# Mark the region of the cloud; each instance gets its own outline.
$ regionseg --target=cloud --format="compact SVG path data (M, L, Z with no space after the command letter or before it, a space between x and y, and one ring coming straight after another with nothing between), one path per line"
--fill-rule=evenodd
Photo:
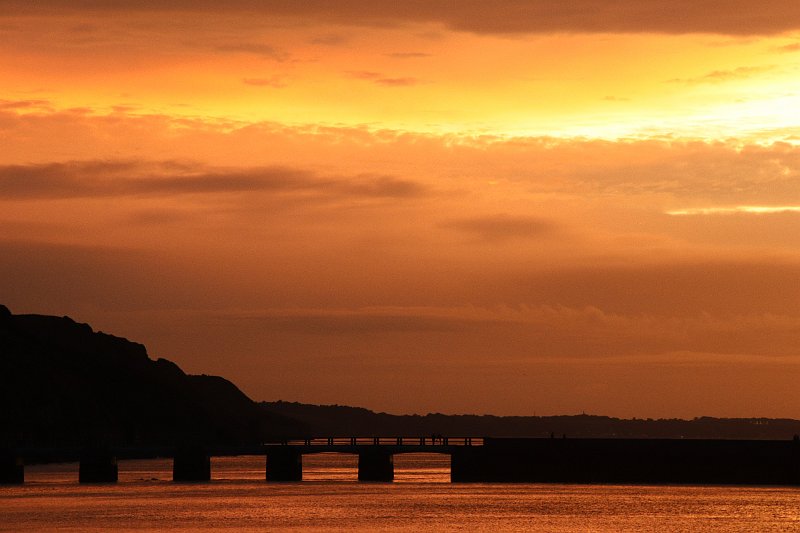
M371 71L347 71L346 74L350 77L358 79L373 80L383 76L379 73Z
M536 302L541 304L574 308L595 307L609 313L624 315L645 315L665 317L685 317L706 314L722 317L732 315L765 314L800 316L800 285L794 281L800 274L800 263L790 260L752 258L666 259L651 262L646 258L627 257L618 263L597 260L583 264L563 264L549 272L535 272L516 265L507 265L501 278L485 286L477 282L488 293L473 297L480 300L494 294L508 302Z
M549 149L530 147L538 153L540 173L552 176L546 183L559 183L558 190L605 195L670 195L679 206L690 201L695 205L793 205L800 202L800 193L795 185L800 172L800 148L784 143L777 143L765 146L718 142L674 142L653 140L638 142L608 142L602 141L552 142ZM545 187L536 183L537 190L546 191Z
M460 219L444 222L441 227L455 229L476 236L482 241L489 242L505 241L509 239L522 239L539 238L553 232L555 226L550 220L531 216L514 216L506 214L493 215Z
M399 3L388 0L342 0L333 10L327 0L307 0L303 2L284 0L234 0L221 4L213 0L143 0L121 3L86 0L79 1L49 0L33 3L22 0L0 0L0 11L8 14L65 12L151 12L159 14L166 12L202 13L207 14L241 12L252 18L283 17L301 20L305 23L384 26L388 24L430 23L442 25L454 30L478 33L661 33L675 34L706 33L742 36L785 33L800 28L800 6L793 0L765 0L755 3L749 0L729 0L722 2L699 2L695 0L674 0L668 3L648 0L576 0L569 2L558 0L500 0L493 2L478 0L461 0L456 9L451 2L444 0L409 0Z
M69 163L38 165L9 165L0 167L0 198L11 199L62 198L113 195L113 177L133 169L135 164L127 162L87 162L85 163ZM98 183L99 175L106 179L106 183Z
M333 33L328 33L330 34L319 35L313 38L309 42L313 44L329 46L339 46L347 43L350 39L349 37L341 34Z
M403 78L380 78L374 81L378 84L386 86L395 87L409 86L418 84L419 80L415 78L411 77L405 77Z
M746 66L728 70L718 70L710 72L700 76L689 78L679 78L668 80L672 83L692 84L713 83L719 83L729 81L750 78L776 69L774 65L766 66Z
M318 403L348 403L407 413L431 410L460 413L555 414L588 412L618 414L622 416L747 416L769 412L775 416L793 416L793 396L800 367L790 348L792 336L798 333L798 320L791 317L743 316L722 327L713 318L667 322L646 317L620 317L594 309L518 309L516 321L501 310L488 308L410 309L381 310L353 308L323 311L307 309L236 312L181 313L183 320L162 313L148 321L165 331L154 338L164 354L191 353L185 361L223 370L255 398L289 398ZM736 350L726 353L724 345L716 345L722 351L672 350L674 346L712 346L720 338ZM745 353L747 346L761 345L760 354ZM424 322L438 320L442 327L430 327ZM420 329L405 327L419 320Z
M190 214L186 212L175 209L151 208L135 210L127 219L131 223L144 226L162 226L173 223L186 221L190 219Z
M800 43L790 43L792 44L785 45L778 48L777 50L781 52L788 52L788 53L800 51Z
M390 176L362 175L360 179L347 182L340 182L335 187L342 192L351 193L358 196L377 197L410 198L424 196L427 191L427 187L419 183Z
M256 327L266 335L330 337L356 345L378 342L384 335L396 342L405 338L422 344L423 351L436 344L436 339L449 339L451 350L465 353L463 360L469 360L477 347L489 343L501 348L493 354L495 363L510 360L554 361L620 359L630 362L667 361L676 353L705 354L683 359L682 364L701 364L715 355L729 361L737 355L759 359L784 358L800 366L790 339L800 331L800 316L755 314L751 313L724 317L705 315L666 318L657 316L615 314L595 307L523 306L456 307L397 307L296 309L271 309L260 311L232 311L215 314L211 320L229 324L246 323L245 329ZM418 353L419 346L410 350Z
M283 342L297 353L320 341L326 350L362 353L375 358L398 356L415 361L430 353L455 365L488 357L493 362L583 358L589 360L630 356L640 361L677 352L717 354L724 360L732 355L797 358L796 339L800 331L800 295L797 287L798 265L732 262L614 266L584 265L551 275L529 272L525 281L507 274L505 289L494 278L502 271L480 272L486 264L475 264L472 278L462 280L458 299L477 302L473 304L343 306L342 285L321 294L314 307L298 305L312 289L309 284L296 284L281 275L277 249L270 252L267 263L255 258L257 286L237 273L248 271L229 257L210 259L189 250L185 255L125 248L0 240L0 291L11 308L66 309L81 307L117 312L131 309L174 310L176 316L209 310L218 324L196 323L204 339L218 343L231 341L230 333L215 340L221 324L240 333L255 334L266 343ZM417 285L384 271L380 283L371 285L365 299L374 300L388 283L405 292L421 290ZM353 259L334 256L333 260L301 265L300 279L318 276ZM436 266L423 262L416 265L415 277L435 276ZM363 286L368 268L349 272ZM425 296L442 293L442 288L431 278L433 290L421 289ZM273 308L264 309L264 295L272 295ZM409 299L419 301L426 299L418 292ZM321 337L340 337L333 345Z
M402 199L422 196L428 189L419 183L390 176L362 175L348 178L319 176L309 171L282 167L273 167L217 170L198 165L169 162L115 161L80 161L37 165L14 165L0 166L0 198L10 200L136 196L169 196L176 195L261 192Z
M284 51L279 50L270 45L258 43L236 43L234 44L223 44L215 47L217 51L229 53L245 53L257 55L277 61L281 62L289 59L289 54Z
M392 175L403 181L432 185L433 176L450 175L455 160L470 167L469 177L437 180L437 187L472 189L493 179L515 188L514 194L565 194L587 198L660 198L654 213L699 206L776 205L799 205L800 146L787 143L759 145L733 139L727 142L701 142L662 140L611 141L538 137L501 138L490 136L433 135L365 127L340 127L311 124L290 125L266 122L244 123L163 116L61 112L0 111L0 140L7 163L17 163L22 173L27 161L40 163L36 173L40 175L55 157L83 161L93 158L115 161L140 158L144 152L153 160L195 160L199 153L214 168L235 168L247 160L254 167L296 169L299 160L304 168L326 169L344 176L373 175ZM14 184L7 165L4 169L5 196L23 195L21 183ZM32 177L31 190L39 186ZM209 170L194 169L200 175Z
M124 114L128 114L139 111L140 107L136 105L121 104L119 105L115 105L111 108L114 113Z
M349 77L371 81L376 84L393 87L398 87L414 85L421 82L416 78L410 77L387 77L381 73L370 71L347 71L346 73Z
M393 53L384 54L388 57L400 59L425 58L432 57L432 54L419 52L397 52Z
M262 313L239 313L223 317L228 320L248 320L257 322L267 330L305 334L330 336L367 335L394 333L409 334L423 332L453 332L464 331L478 323L478 321L462 317L420 313L401 309L381 311L364 309L346 310L299 310L287 311L281 310Z
M283 88L288 85L278 76L274 76L267 78L246 78L241 81L247 85L262 87Z
M58 154L60 159L86 160L92 158L116 161L126 158L139 159L144 152L153 160L206 158L209 165L221 168L237 167L247 160L253 167L298 167L324 169L347 176L387 174L420 184L432 184L433 176L450 175L455 160L470 167L469 177L437 180L437 186L472 189L489 180L500 180L516 189L513 194L565 194L587 198L661 198L654 212L700 206L773 205L800 205L800 146L788 143L757 144L735 139L724 142L677 141L661 139L614 141L536 137L509 137L422 134L397 130L303 124L294 125L266 122L251 123L139 114L115 114L33 111L21 109L0 111L0 140L7 162L20 164L31 161L46 165ZM22 194L19 186L5 182L15 194ZM381 73L361 73L367 79Z
M51 110L51 103L47 100L40 99L18 100L6 100L0 99L0 110L22 111L27 110Z

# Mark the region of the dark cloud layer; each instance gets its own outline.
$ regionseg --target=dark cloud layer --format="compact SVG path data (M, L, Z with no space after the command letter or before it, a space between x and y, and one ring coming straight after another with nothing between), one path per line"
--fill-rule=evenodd
M423 332L463 332L473 329L486 321L470 320L458 317L435 316L428 314L394 314L358 312L344 314L316 313L253 316L244 318L257 321L265 330L299 334L344 336L351 335L381 335L391 333L413 334ZM243 319L240 315L233 319Z
M456 30L484 33L602 32L711 33L737 35L776 34L800 28L800 3L793 0L723 0L713 1L677 0L666 2L659 0L511 0L488 2L481 0L462 0L457 3L443 0L407 0L403 2L364 0L345 0L334 3L324 0L308 0L301 2L293 0L235 0L223 3L210 0L141 0L122 3L108 0L49 0L33 3L20 0L0 0L0 12L10 13L36 11L47 13L57 10L74 12L84 10L113 11L183 11L204 13L225 12L243 12L256 16L285 16L326 23L376 25L411 23L439 23Z
M590 306L621 314L645 314L667 316L688 316L710 313L720 316L736 314L761 313L800 315L800 264L793 262L779 262L769 257L758 260L705 260L666 261L653 264L637 264L631 259L628 265L583 264L570 266L548 273L510 273L497 285L488 282L483 288L494 293L503 293L519 302L532 302L580 308Z
M225 276L226 265L192 270L189 259L170 258L165 254L129 249L0 240L0 292L8 306L42 311L83 308L115 313L138 310L177 309L176 316L212 310L220 324L234 324L242 331L256 331L267 343L282 340L298 356L320 341L338 350L350 348L377 360L397 353L415 363L432 353L444 363L456 365L474 356L490 356L495 360L574 358L604 359L623 356L650 357L677 352L764 357L795 357L800 321L798 290L790 283L797 278L798 266L784 267L766 264L711 263L687 265L680 273L669 275L675 266L632 266L627 269L597 269L589 265L553 278L530 272L528 284L544 288L537 296L522 288L518 297L526 304L498 305L498 300L511 301L512 295L502 290L479 298L474 290L471 298L480 305L441 307L342 308L335 294L327 294L315 310L295 307L256 311L264 302L277 303L276 299L264 299L264 294L277 294L287 282L272 275L268 265L263 266L268 288L254 291L240 285L236 277ZM718 296L741 289L741 295L730 294L740 305L706 306L697 298ZM757 291L783 304L746 306ZM185 340L201 351L206 338ZM484 289L493 289L491 279L474 279ZM709 286L704 291L692 290L695 285ZM248 312L223 311L250 307ZM300 294L305 289L295 285L293 291ZM616 299L625 300L624 305L614 305Z
M36 108L49 107L50 103L46 100L37 99L27 100L6 100L0 99L0 110L15 110Z
M299 312L245 316L232 314L226 321L254 321L262 331L277 335L301 336L308 335L356 339L367 344L384 336L415 337L427 343L436 338L449 338L447 345L457 350L470 351L465 345L503 347L493 356L499 360L522 357L527 359L574 358L601 359L624 356L651 358L659 355L679 352L766 357L795 357L792 339L800 330L800 318L793 316L738 315L722 320L717 317L705 315L672 319L656 318L644 315L618 315L594 308L534 307L524 310L516 309L504 312L487 308L481 310L483 316L471 316L468 309L432 310L412 309L406 313L356 310L341 313Z
M513 238L536 238L551 233L555 227L552 222L541 218L529 216L515 216L504 214L493 215L460 219L441 223L442 227L455 229L478 237L483 241L503 241Z
M16 165L0 166L0 199L30 199L77 198L127 196L166 196L186 194L237 193L256 192L311 193L331 195L382 198L407 198L423 195L427 190L422 184L390 176L323 177L309 171L280 167L272 167L225 170L210 169L200 166L166 162L162 163L144 163L128 161L89 161L32 165Z

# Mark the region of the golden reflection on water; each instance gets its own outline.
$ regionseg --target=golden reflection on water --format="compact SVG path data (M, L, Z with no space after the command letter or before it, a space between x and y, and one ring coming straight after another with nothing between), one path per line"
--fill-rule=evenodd
M419 454L395 456L395 483L356 483L356 456L322 454L304 457L304 481L300 483L266 484L264 457L214 458L211 483L180 484L171 482L171 460L120 461L119 484L78 485L76 464L27 466L24 487L0 486L0 531L142 531L195 531L199 529L226 529L232 531L291 531L314 530L343 531L545 531L556 532L589 531L800 531L800 488L767 487L574 485L512 484L449 484L449 457Z

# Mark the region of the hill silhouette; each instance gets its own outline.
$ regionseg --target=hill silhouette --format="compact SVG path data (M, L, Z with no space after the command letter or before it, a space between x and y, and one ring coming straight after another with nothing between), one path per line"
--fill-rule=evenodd
M51 447L99 445L132 446L155 446L191 444L226 445L251 444L288 438L338 436L424 436L436 433L451 436L543 437L549 436L631 438L787 439L800 432L800 420L759 418L627 419L590 415L538 416L447 415L436 413L424 415L395 415L339 405L314 405L283 401L255 403L228 380L217 376L185 374L176 364L165 359L151 360L143 345L95 330L66 316L14 315L0 304L0 447L32 446Z
M186 443L225 444L249 444L296 434L301 431L297 423L281 415L269 413L261 408L230 382L221 377L204 375L187 375L174 363L165 359L150 359L144 346L126 339L94 331L89 325L78 323L68 317L33 315L14 315L4 306L0 306L0 445L27 446L81 446L92 444L127 446L172 445Z
M684 438L707 439L790 439L796 434L800 434L800 420L759 418L724 418L702 417L689 420L677 419L624 419L593 415L531 416L451 415L435 413L424 415L395 415L375 412L362 408L334 405L312 405L293 402L278 401L274 402L262 402L262 406L271 413L288 417L303 423L314 436L348 437L353 436L429 436L435 433L448 436L538 437L560 436L594 438Z

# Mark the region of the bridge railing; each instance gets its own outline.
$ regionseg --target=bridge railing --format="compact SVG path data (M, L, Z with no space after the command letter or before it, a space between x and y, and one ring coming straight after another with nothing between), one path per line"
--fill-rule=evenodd
M442 436L438 436L370 437L335 437L300 439L281 441L282 445L303 446L364 446L368 445L403 446L463 446L483 445L483 437L462 437Z

